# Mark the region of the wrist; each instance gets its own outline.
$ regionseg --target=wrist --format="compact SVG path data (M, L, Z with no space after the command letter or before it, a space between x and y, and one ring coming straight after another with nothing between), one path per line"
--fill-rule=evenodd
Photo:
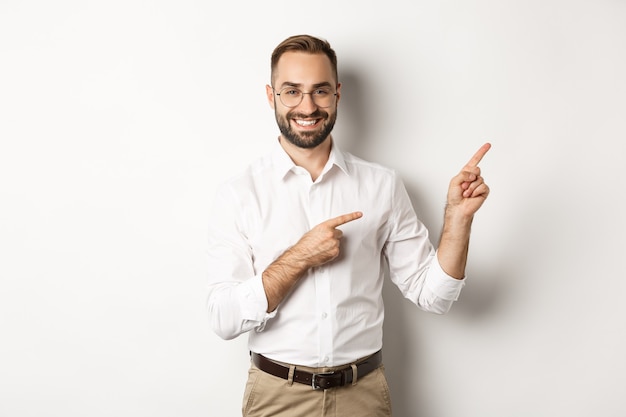
M461 227L470 227L473 221L474 213L469 214L465 212L460 208L447 203L444 213L444 226L445 224Z

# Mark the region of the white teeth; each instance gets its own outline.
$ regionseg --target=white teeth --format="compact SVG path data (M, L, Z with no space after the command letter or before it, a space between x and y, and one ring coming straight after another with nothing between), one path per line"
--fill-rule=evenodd
M296 123L302 126L311 126L315 124L316 122L316 120L296 120Z

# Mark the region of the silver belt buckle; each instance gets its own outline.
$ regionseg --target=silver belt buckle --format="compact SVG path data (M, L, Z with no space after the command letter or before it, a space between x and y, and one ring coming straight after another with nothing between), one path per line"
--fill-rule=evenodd
M335 373L333 372L329 372L325 373L318 373L320 374L314 373L312 375L312 380L311 385L314 390L316 390L325 389L316 384L316 377L323 376L321 377L326 376L332 375Z

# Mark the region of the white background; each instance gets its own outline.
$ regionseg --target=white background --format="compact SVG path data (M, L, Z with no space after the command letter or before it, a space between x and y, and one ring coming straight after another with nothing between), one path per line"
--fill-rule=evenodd
M396 287L386 286L385 358L396 417L626 416L626 346L624 173L626 159L626 2L620 0L320 1L31 1L1 0L0 11L0 417L199 416L238 417L248 363L245 337L225 342L210 332L206 315L204 249L208 211L216 184L268 150L278 133L264 94L272 48L290 34L307 33L327 38L338 52L343 95L334 137L344 149L399 170L420 216L437 240L448 181L486 140L494 144L481 166L493 193L474 221L466 288L448 316L428 315L401 298Z

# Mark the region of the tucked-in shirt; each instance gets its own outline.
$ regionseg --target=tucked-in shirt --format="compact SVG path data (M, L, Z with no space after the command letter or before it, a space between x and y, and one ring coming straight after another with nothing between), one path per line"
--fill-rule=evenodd
M218 187L210 217L208 256L208 305L209 320L215 333L226 340L247 333L249 349L280 362L315 367L344 365L381 349L384 312L382 293L383 281L387 275L406 297L423 310L440 314L447 312L458 297L465 280L457 280L447 275L440 266L426 228L418 219L402 181L394 170L341 151L333 142L328 162L315 182L306 170L296 165L278 143L269 154L252 163L242 174L228 180ZM296 244L305 233L321 222L353 211L362 211L363 217L338 227L343 231L339 256L326 264L309 269L274 311L267 313L268 304L262 281L262 272L287 249Z

